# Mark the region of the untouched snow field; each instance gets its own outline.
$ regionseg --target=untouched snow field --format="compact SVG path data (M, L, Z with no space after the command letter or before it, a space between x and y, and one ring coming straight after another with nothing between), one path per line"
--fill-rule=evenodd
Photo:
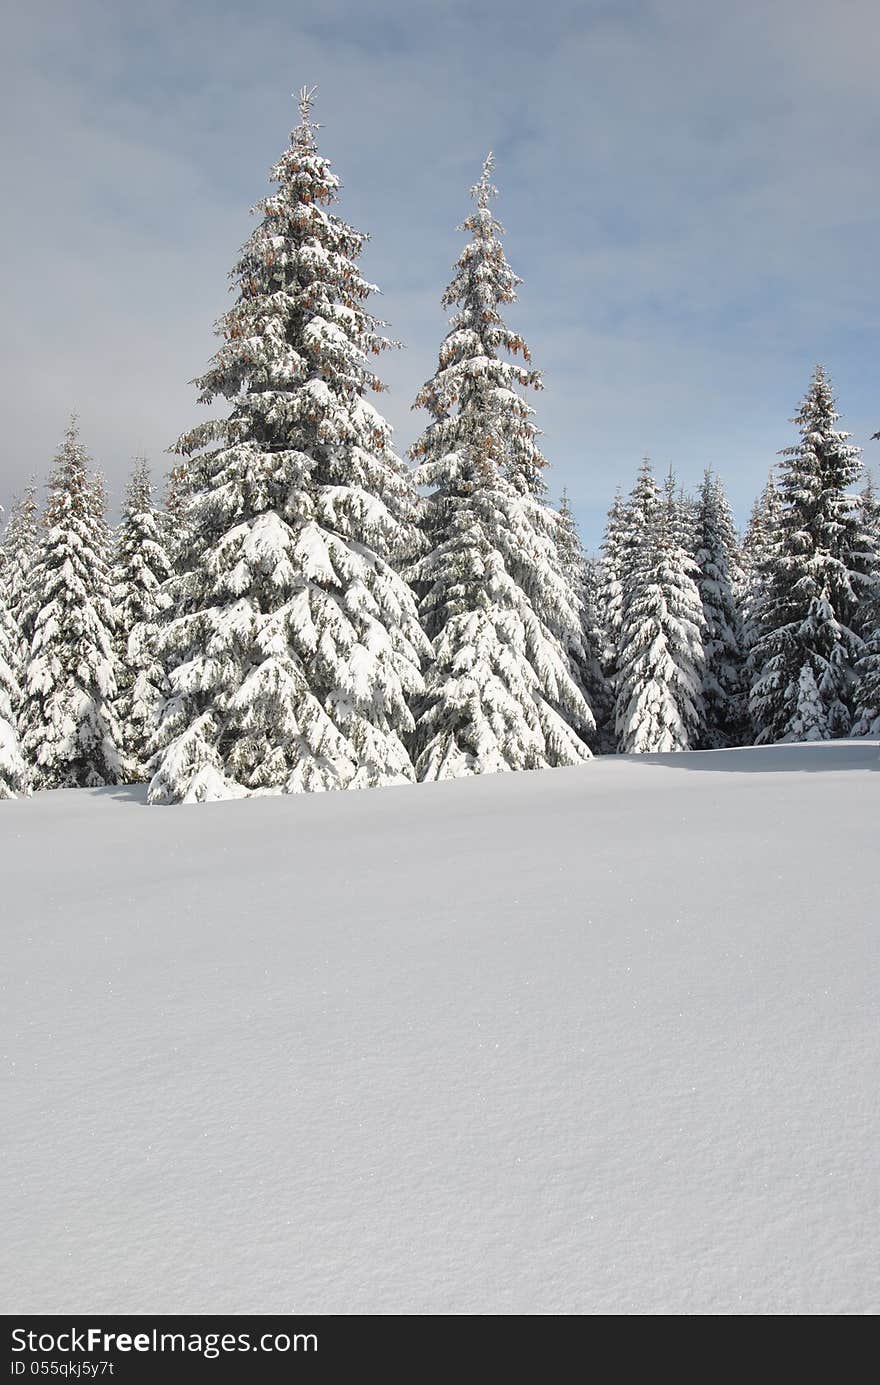
M185 1312L723 1314L876 1314L880 1308L880 1011L878 987L880 765L876 741L601 760L585 767L396 789L159 809L144 806L142 790L62 791L0 806L3 925L3 1306L7 1313Z

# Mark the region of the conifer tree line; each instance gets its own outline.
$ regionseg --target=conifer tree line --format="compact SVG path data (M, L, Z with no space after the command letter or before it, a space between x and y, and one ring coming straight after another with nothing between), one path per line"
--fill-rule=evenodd
M533 396L543 385L525 339L504 320L522 284L505 257L490 154L461 228L466 240L441 303L451 315L434 371L413 402L429 419L406 461L395 452L390 427L372 399L385 389L374 362L392 343L370 306L375 290L358 268L366 237L339 217L340 182L318 149L311 92L302 90L299 124L270 176L274 189L255 209L259 221L232 270L235 303L217 324L218 348L197 385L218 416L180 437L160 503L145 458L136 459L116 532L108 526L106 490L71 419L50 473L45 505L32 483L12 505L0 543L0 798L38 789L146 781L150 802L169 803L426 781L491 772L582 764L595 754L656 752L880 735L880 502L840 421L829 378L819 365L795 416L796 441L780 454L740 538L719 477L708 469L696 494L685 494L672 471L659 482L645 457L628 495L617 492L598 556L584 554L568 497L551 505Z

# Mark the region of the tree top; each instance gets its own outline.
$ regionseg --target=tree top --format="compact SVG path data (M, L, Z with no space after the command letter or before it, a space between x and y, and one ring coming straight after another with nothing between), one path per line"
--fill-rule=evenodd
M481 210L487 209L491 199L498 195L498 189L491 183L491 177L495 164L495 156L490 150L484 162L480 179L471 189L471 194Z
M311 110L317 90L317 86L310 87L303 85L295 97L298 103L300 114L300 126L293 132L292 141L314 147L314 132L321 126L311 118Z

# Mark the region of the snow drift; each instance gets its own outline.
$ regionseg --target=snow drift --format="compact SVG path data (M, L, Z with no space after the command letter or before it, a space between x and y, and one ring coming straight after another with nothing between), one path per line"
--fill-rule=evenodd
M780 1314L874 1314L878 1308L878 1069L877 744L861 742L599 760L580 768L354 793L261 799L189 808L146 808L139 789L60 791L0 805L5 960L3 1014L8 1081L4 1143L3 1300L8 1312Z

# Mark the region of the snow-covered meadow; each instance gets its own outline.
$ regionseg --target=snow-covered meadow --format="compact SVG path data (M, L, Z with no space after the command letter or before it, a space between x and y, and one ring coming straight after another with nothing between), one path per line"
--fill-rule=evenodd
M3 1048L6 1070L2 1298L7 1312L782 1314L874 1314L880 1305L877 805L880 782L876 741L601 759L583 767L353 793L280 797L185 808L145 807L143 789L63 790L0 805L4 921Z

